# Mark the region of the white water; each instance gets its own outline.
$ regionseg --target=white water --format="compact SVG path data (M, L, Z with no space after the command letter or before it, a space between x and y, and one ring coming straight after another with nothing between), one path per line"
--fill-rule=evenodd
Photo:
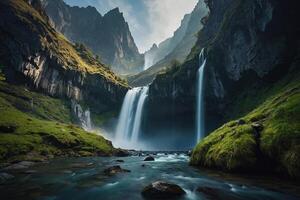
M206 59L204 55L204 49L202 49L199 55L199 68L197 74L197 103L196 122L196 131L197 136L196 139L196 143L200 140L204 138L204 106L203 102L204 100L203 95L204 95L203 91L204 81L204 71L206 63Z
M77 103L74 101L72 101L72 105L73 111L77 117L80 123L80 124L84 130L89 131L93 130L92 129L92 125L91 120L90 113L89 109L88 109L84 111L83 110L81 106Z
M149 87L140 87L134 88L128 91L124 99L117 127L115 138L115 145L119 147L126 148L138 148L139 136L141 132L140 128L142 120L144 104L146 99L147 99Z

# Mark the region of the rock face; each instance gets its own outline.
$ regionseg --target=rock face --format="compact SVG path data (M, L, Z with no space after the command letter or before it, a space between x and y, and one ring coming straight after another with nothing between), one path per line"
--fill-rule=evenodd
M95 54L99 56L104 63L111 66L111 69L117 73L128 73L139 72L144 64L143 59L143 55L139 54L138 50L129 29L129 27L122 14L118 8L112 10L103 16L95 8L90 6L85 8L72 7L63 2L63 0L42 0L47 14L50 18L56 30L64 34L70 41L84 44L92 50Z
M60 34L52 28L48 19L38 1L32 1L19 0L15 1L7 1L1 2L0 25L1 44L0 55L1 64L5 66L4 71L9 82L15 82L27 85L44 92L52 96L70 99L80 102L84 102L93 110L97 112L103 112L109 110L113 107L120 104L127 90L127 86L112 72L100 62L94 58L92 54L83 46L73 45Z
M162 118L171 120L174 115L178 124L185 120L191 128L194 123L196 99L196 76L199 65L198 56L201 49L205 47L205 54L207 59L204 82L206 127L207 133L216 128L221 124L229 119L236 118L250 111L262 101L255 100L255 90L269 87L288 74L295 61L299 44L299 32L296 20L300 16L295 9L295 3L291 2L270 1L266 0L260 1L250 1L228 0L220 1L210 0L206 2L210 10L209 16L204 19L205 24L198 36L198 41L185 62L178 68L158 75L150 86L149 93L149 110L153 111L148 117L155 122L148 127L162 126L159 122ZM164 108L156 112L154 108L159 103ZM246 103L246 99L251 99L251 103Z
M142 194L145 198L150 199L174 199L182 196L186 193L185 192L180 186L174 184L158 181L147 186L143 189Z
M160 43L158 46L154 45L149 51L145 52L145 67L149 69L129 78L130 84L134 86L139 86L151 83L157 74L163 69L167 67L171 67L172 64L175 60L179 62L183 62L188 54L189 54L192 48L195 44L197 40L196 34L204 26L201 22L201 18L205 17L208 13L208 9L203 1L201 0L195 7L192 13L185 15L181 22L181 26L175 31L173 36Z

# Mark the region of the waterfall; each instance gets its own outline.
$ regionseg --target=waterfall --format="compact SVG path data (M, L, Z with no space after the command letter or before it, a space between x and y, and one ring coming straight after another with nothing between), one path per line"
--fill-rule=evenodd
M72 107L73 111L79 122L82 128L87 131L91 131L92 129L92 125L91 120L90 113L89 109L83 111L82 107L77 103L75 102L77 101L72 100Z
M202 49L199 55L199 68L197 74L197 103L196 122L196 131L197 136L196 139L196 143L200 142L198 141L204 138L204 105L203 103L204 99L203 95L204 95L203 91L204 85L204 71L206 63L206 59L204 55L204 49Z
M115 138L116 145L125 148L131 148L136 147L139 139L141 123L142 121L143 111L145 100L147 99L149 87L148 86L144 87L137 87L132 89L128 91L124 99L118 122Z

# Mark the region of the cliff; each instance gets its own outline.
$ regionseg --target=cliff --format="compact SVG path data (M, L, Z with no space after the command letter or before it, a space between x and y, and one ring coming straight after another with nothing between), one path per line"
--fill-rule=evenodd
M1 63L8 82L24 84L55 97L64 98L81 102L91 108L94 112L99 113L107 111L120 105L128 87L126 83L117 76L98 60L94 58L93 54L82 45L76 45L71 43L61 34L51 27L48 19L38 1L32 1L18 0L16 1L5 1L1 2L0 25L0 33L1 37L0 42L0 57Z
M81 8L76 6L72 7L63 2L63 0L43 0L43 5L45 8L46 12L55 28L58 31L65 35L72 42L82 43L92 50L92 52L100 57L102 62L109 66L115 72L120 74L135 73L141 71L144 63L143 56L139 53L133 38L129 29L128 23L125 20L122 13L116 8L110 11L103 16L93 7L89 6L85 8Z

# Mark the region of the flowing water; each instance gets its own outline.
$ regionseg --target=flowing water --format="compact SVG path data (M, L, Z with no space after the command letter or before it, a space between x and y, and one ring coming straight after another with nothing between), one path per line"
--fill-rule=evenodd
M89 158L59 159L50 161L49 163L37 165L28 171L19 171L15 174L15 178L4 184L0 184L0 189L1 199L7 199L12 200L16 199L59 200L93 200L97 199L108 200L139 200L143 199L141 192L145 186L155 181L161 180L177 184L185 190L186 194L181 199L185 200L208 199L203 193L195 191L198 187L202 186L214 188L217 194L222 195L222 199L257 200L265 199L268 200L287 200L300 198L294 195L285 193L281 189L288 189L289 185L279 181L275 181L272 183L283 184L275 188L265 189L269 187L259 187L255 181L250 183L242 180L229 180L214 176L204 171L196 169L188 165L188 157L183 153L172 153L168 154L162 153L154 154L155 162L143 162L144 157L134 156L123 158L112 157L108 158L93 157ZM122 168L131 170L131 172L108 176L104 174L103 170L114 165L121 165ZM118 163L116 159L123 159L124 163ZM141 164L145 164L144 168Z
M199 68L197 74L197 102L196 121L196 143L197 145L198 141L204 138L204 105L203 101L204 101L203 95L204 95L203 91L204 85L204 71L206 63L206 59L204 55L204 49L202 49L199 55Z
M83 110L81 106L77 103L74 101L72 101L72 107L73 111L79 122L82 128L86 130L87 131L91 131L93 129L92 126L90 113L89 109L85 110Z
M137 148L139 143L138 140L141 133L141 123L142 121L144 104L147 98L148 94L149 86L143 87L137 87L132 89L128 91L124 99L118 122L115 138L113 142L116 146L124 148Z

